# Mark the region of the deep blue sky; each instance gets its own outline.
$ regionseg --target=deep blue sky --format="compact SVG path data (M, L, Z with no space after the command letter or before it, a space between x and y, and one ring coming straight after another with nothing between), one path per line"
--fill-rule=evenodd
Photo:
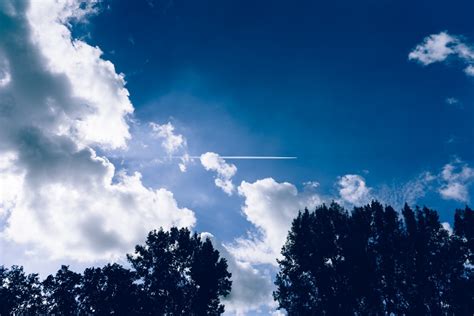
M472 126L474 115L474 78L466 76L456 61L424 67L408 59L409 52L427 36L444 31L474 41L472 18L474 2L468 1L389 1L182 1L123 1L105 2L101 13L75 33L90 35L88 42L99 46L120 72L125 74L137 118L146 121L166 122L171 119L181 133L187 137L191 153L198 155L207 151L214 151L224 155L284 155L299 156L297 161L238 162L238 180L252 181L270 176L280 181L288 181L300 186L303 181L315 180L321 183L321 191L327 194L335 193L334 182L338 176L349 173L363 174L370 186L386 184L398 186L424 171L439 172L443 165L457 157L470 164L474 162L474 130ZM180 200L193 203L193 184L166 173L147 170L144 180L177 188L173 190ZM238 215L241 204L233 197L229 199L224 196L211 207L213 216L223 208L234 209L236 216L221 218L232 222L242 220ZM420 201L443 211L463 205L457 202L446 202L430 194L428 199ZM449 105L444 101L450 97L458 99L458 105ZM200 219L200 228L213 228L212 224ZM209 190L222 194L209 183ZM442 217L451 218L450 212Z

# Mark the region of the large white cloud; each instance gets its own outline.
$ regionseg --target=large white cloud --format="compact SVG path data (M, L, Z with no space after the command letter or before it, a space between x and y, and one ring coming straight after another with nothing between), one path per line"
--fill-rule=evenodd
M148 231L154 228L176 226L193 226L195 222L194 213L188 209L178 207L172 193L164 189L153 190L144 186L139 173L116 172L114 165L105 157L97 155L94 148L107 149L124 147L129 136L127 117L133 110L123 76L116 73L113 64L102 59L100 50L72 37L67 25L72 19L82 19L94 11L94 2L45 0L28 3L23 1L3 1L0 7L0 64L3 81L0 88L0 215L4 224L1 237L10 242L25 245L31 252L56 258L70 258L78 260L90 260L112 258L130 250L132 246L143 239Z
M217 174L215 181L216 186L220 188L229 195L233 194L235 188L232 182L232 177L236 174L237 170L236 165L226 163L224 159L220 157L217 153L211 152L206 152L200 156L201 163L206 170L211 171L215 171Z
M234 256L240 260L252 263L262 263L277 265L276 258L280 257L280 252L285 240L293 219L297 216L299 210L304 210L306 207L310 209L321 203L321 198L313 192L309 191L298 192L297 188L293 184L286 182L278 183L272 178L266 178L250 183L243 181L238 189L239 194L245 198L245 204L242 208L243 213L246 217L257 229L257 234L251 234L246 238L238 238L235 243L227 246Z
M449 56L454 57L466 64L466 68L464 70L467 75L474 76L474 49L471 45L464 42L461 37L451 35L446 32L440 32L440 33L427 36L422 43L416 46L414 50L409 53L409 59L417 61L426 66L427 65L438 62L442 62L448 59Z
M93 10L96 0L87 1L71 0L57 1L31 1L27 16L31 29L31 39L37 46L46 60L46 66L50 72L65 75L70 82L71 95L81 99L81 119L70 122L77 131L74 135L85 145L97 143L113 148L126 146L126 141L130 136L125 116L133 112L133 107L128 97L130 92L124 87L125 82L123 74L117 74L112 63L101 58L102 52L98 47L94 47L81 40L72 38L67 22L83 18Z

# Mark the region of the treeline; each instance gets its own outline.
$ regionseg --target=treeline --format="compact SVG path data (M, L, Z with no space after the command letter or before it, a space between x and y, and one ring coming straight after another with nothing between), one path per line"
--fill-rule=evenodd
M406 205L400 213L377 202L348 211L336 203L320 206L313 211L303 210L294 220L282 251L283 258L278 261L280 270L276 277L274 297L279 307L291 315L474 315L474 211L467 207L455 212L453 230L449 231L441 224L437 212L426 208L412 209ZM136 246L134 253L127 256L131 268L115 264L89 268L79 275L65 266L41 282L37 274L26 274L21 267L15 266L9 269L0 267L0 315L221 315L225 310L219 299L228 295L231 289L231 275L228 271L226 261L213 246L209 239L203 239L186 229L173 228L169 231L154 231L149 234L144 245Z
M228 295L231 288L230 274L227 270L226 260L220 257L209 239L202 240L199 235L190 233L187 229L172 228L169 232L161 230L150 232L144 245L136 246L134 254L127 255L131 270L117 264L108 264L101 268L87 268L81 275L64 266L54 275L50 275L41 283L37 274L26 275L22 267L13 266L10 270L0 266L0 315L59 315L63 316L74 315L221 315L225 309L219 299Z
M457 210L455 214L453 232L446 230L440 222L437 212L426 208L413 210L406 205L400 214L391 207L373 201L370 205L353 209L350 213L337 204L319 207L313 212L305 211L300 213L294 221L282 251L283 259L279 261L280 271L276 277L274 297L281 308L287 311L289 315L474 315L474 213L471 209Z

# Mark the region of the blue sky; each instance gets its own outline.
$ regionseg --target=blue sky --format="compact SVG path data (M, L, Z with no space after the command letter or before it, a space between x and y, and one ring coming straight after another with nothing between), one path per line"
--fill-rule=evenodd
M146 2L113 1L105 4L106 9L85 26L93 44L99 45L118 70L124 72L138 118L173 122L186 136L194 154L210 151L232 155L298 155L298 161L238 162L239 178L250 180L268 176L297 184L312 180L320 182L321 188L330 192L335 178L343 174L368 172L364 177L373 185L384 183L402 184L424 171L437 172L455 156L470 164L474 158L473 143L473 79L465 75L459 62L453 60L446 64L421 65L408 59L408 53L428 35L444 31L470 39L474 38L470 12L474 5L468 1L458 1L448 6L444 2L370 1L362 4L351 1L324 2L314 1L300 1L290 4L285 1L260 2L250 1L156 1ZM456 205L435 198L423 202L434 207L451 212ZM456 98L457 104L447 104L447 98ZM152 182L155 175L148 175Z
M51 274L64 261L76 269L113 260L123 262L123 255L151 229L178 225L213 234L216 247L228 258L234 277L234 291L225 306L230 314L268 314L274 307L271 298L271 280L276 270L275 261L292 218L303 208L334 200L350 208L377 199L399 207L405 202L437 208L443 222L451 223L454 210L472 202L474 175L474 29L472 25L473 1L408 1L246 1L118 0L57 2L44 0L25 5L9 0L0 5L0 159L0 246L5 264L23 264L28 270ZM221 156L294 156L298 159L232 160Z

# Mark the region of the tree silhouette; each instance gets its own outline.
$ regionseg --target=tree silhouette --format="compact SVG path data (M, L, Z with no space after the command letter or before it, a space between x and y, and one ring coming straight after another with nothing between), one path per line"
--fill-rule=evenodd
M346 303L351 291L343 285L347 283L347 275L342 272L348 269L341 252L347 236L348 214L336 204L332 204L328 209L325 204L311 213L307 210L301 213L294 221L282 253L285 258L279 262L281 270L276 279L277 290L274 298L280 303L280 307L285 308L289 314L300 315L312 315L320 313L334 315L345 313L347 307ZM317 249L314 245L318 245Z
M220 297L229 295L231 288L231 283L230 279L231 275L227 270L227 264L225 259L220 259L218 251L214 249L211 240L207 239L203 242L201 242L195 254L191 265L190 272L191 279L194 280L197 290L195 296L192 300L192 314L197 315L221 315L224 311L224 306L220 304Z
M203 242L197 234L192 234L186 229L173 228L169 231L162 230L150 232L144 245L136 246L135 253L127 256L139 278L140 315L218 315L224 312L224 307L220 304L219 297L228 295L231 287L230 274L227 270L227 264L225 259L221 258L208 239Z
M474 211L468 207L463 210L457 210L455 214L454 227L454 244L450 258L459 258L458 268L460 271L454 269L452 278L453 288L449 294L451 295L455 303L454 308L455 315L465 315L472 314L474 310ZM462 263L465 269L459 268L460 263ZM466 304L463 302L469 302Z
M137 294L137 285L134 283L135 279L135 274L131 271L115 263L106 265L102 268L87 268L84 272L79 292L80 309L82 313L96 315L133 315L137 314L137 305L138 299Z
M450 234L441 224L437 213L427 208L411 210L406 204L400 215L390 206L385 207L375 201L367 206L355 208L350 214L334 202L328 207L324 205L311 212L305 210L294 220L285 245L282 250L283 259L279 261L280 269L275 282L277 289L273 294L281 307L291 315L443 315L473 315L474 292L472 256L473 212L468 208L456 212L454 234Z
M63 265L57 272L56 275L49 275L43 282L43 287L45 294L47 305L47 310L48 314L63 315L76 315L79 309L78 298L81 280L81 275L70 270L68 266Z
M22 267L16 266L12 266L11 269L7 269L0 265L0 315L24 315L22 314L31 315L41 314L45 312L42 300L41 285L37 274L25 274Z
M101 268L93 267L85 269L83 275L70 270L68 266L62 265L55 275L50 275L41 283L37 274L25 274L22 267L14 266L9 269L0 266L0 316L13 315L169 315L221 315L224 311L224 307L219 300L230 293L231 283L226 261L213 246L209 239L202 240L198 233L191 234L188 229L172 228L168 231L159 230L150 232L144 245L137 245L134 254L126 255L132 266L131 270L115 263L106 265Z

